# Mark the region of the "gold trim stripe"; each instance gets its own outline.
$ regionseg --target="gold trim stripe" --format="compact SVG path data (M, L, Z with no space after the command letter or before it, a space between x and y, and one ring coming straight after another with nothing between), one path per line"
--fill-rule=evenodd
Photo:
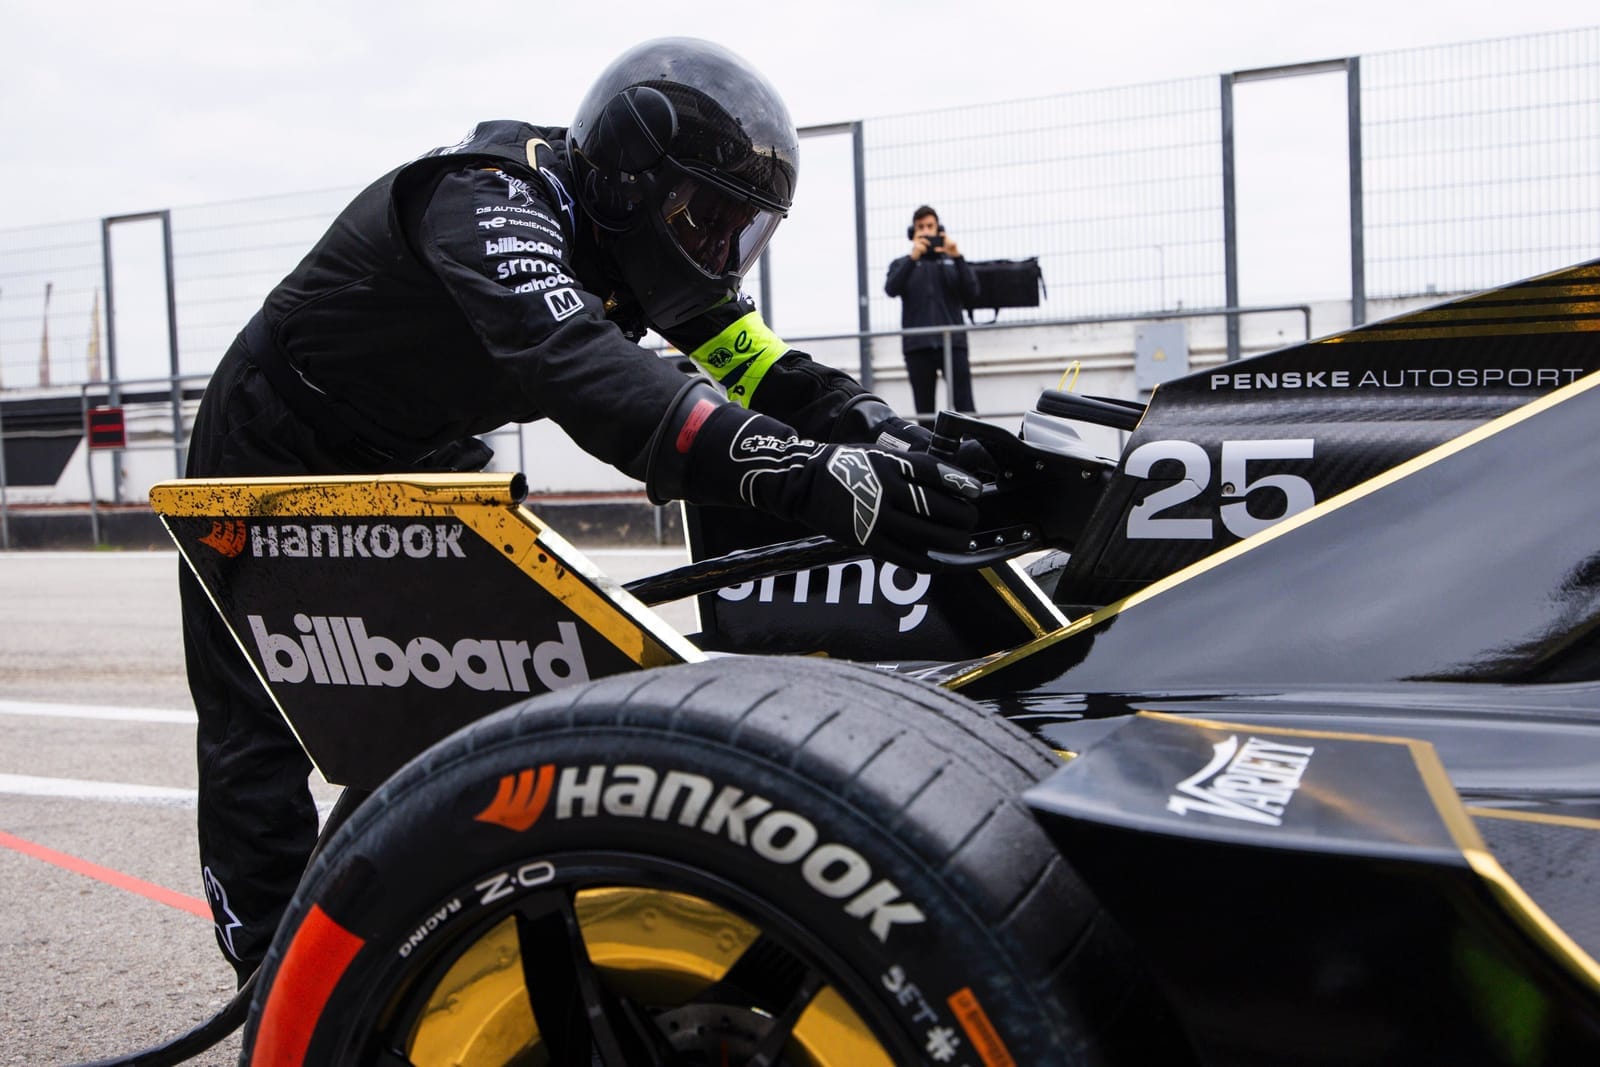
M149 491L153 509L163 516L249 518L353 518L405 516L452 517L472 529L491 551L499 552L531 580L551 594L633 662L645 668L704 659L704 653L623 589L527 508L518 506L517 475L408 474L404 475L234 479L191 479L159 483Z
M1596 991L1600 991L1600 964L1569 936L1527 893L1493 856L1486 852L1468 851L1466 857L1473 870L1485 881L1491 893L1508 913L1515 924L1536 943Z
M1329 337L1311 343L1320 344L1340 344L1372 341L1379 342L1421 339L1431 340L1457 338L1560 334L1600 332L1600 318L1530 323L1509 323L1389 329L1363 329ZM1406 320L1399 320L1395 325L1400 325Z
M1579 265L1556 269L1521 282L1513 283L1505 287L1509 289L1540 285L1546 283L1556 283L1562 280L1572 278L1600 278L1600 260L1592 260Z
M249 479L186 479L158 483L150 488L150 503L157 513L170 516L269 517L287 516L439 515L460 504L512 506L520 499L513 491L514 475L450 474L411 474L403 475L253 478Z
M1531 285L1495 290L1466 297L1453 303L1478 303L1502 300L1524 302L1528 300L1546 297L1571 296L1600 296L1600 284L1581 283L1540 285L1536 283Z
M996 594L1030 632L1035 639L1049 632L1051 628L1026 606L993 567L983 567L980 573ZM1049 620L1060 626L1064 621L1057 610L1055 619ZM1025 573L1014 567L1013 570L1024 579L1031 582Z
M1600 831L1600 819L1577 816L1559 815L1541 812L1473 807L1468 807L1468 812L1475 818L1487 818L1514 821L1520 821Z
M1376 475L1261 532L1218 551L1135 592L1034 641L982 661L968 671L953 676L941 684L954 690L1072 637L1268 543L1419 472L1600 385L1600 370L1548 393Z
M1523 281L1461 297L1454 298L1328 337L1307 342L1321 344L1363 341L1395 341L1415 338L1428 339L1471 336L1492 336L1521 333L1572 332L1562 331L1503 330L1484 333L1427 333L1410 328L1420 323L1460 317L1490 317L1487 310L1480 312L1474 305L1512 304L1531 305L1536 301L1567 297L1600 297L1600 284L1592 284L1582 279L1600 279L1600 261L1564 268Z
M1409 748L1419 775L1436 810L1470 868L1480 877L1513 923L1556 960L1593 987L1600 991L1600 965L1557 924L1494 858L1472 818L1485 812L1481 809L1468 809L1462 802L1432 744L1420 740L1353 733L1233 723L1140 710L1138 716L1223 730L1403 745ZM1600 828L1600 821L1557 817L1542 821L1578 822ZM1494 812L1495 817L1517 817L1508 813Z
M1600 301L1556 304L1530 304L1524 303L1467 307L1446 307L1418 313L1416 317L1406 321L1429 322L1445 322L1453 320L1478 320L1498 318L1528 318L1539 316L1572 315L1600 315Z

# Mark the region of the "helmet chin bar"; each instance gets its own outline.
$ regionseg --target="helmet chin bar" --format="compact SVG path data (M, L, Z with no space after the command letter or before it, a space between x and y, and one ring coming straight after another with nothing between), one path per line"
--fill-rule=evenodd
M611 271L656 330L671 329L738 293L744 271L728 271L712 276L699 267L679 245L656 206L663 194L660 184L673 176L659 172L633 175L636 194L627 198L633 203L625 218L607 218L602 211L590 210L597 227L599 243L610 264ZM594 207L603 206L605 194L599 181L590 191Z
M601 228L599 236L600 245L615 277L639 306L651 326L658 330L669 329L691 319L737 292L741 279L734 273L711 278L692 264L666 233L660 221L647 217L634 219L632 225L624 229Z

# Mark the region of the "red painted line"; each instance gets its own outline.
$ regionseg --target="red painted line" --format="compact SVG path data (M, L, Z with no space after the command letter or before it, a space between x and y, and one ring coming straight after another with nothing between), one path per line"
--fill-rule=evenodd
M0 845L75 873L86 876L165 905L185 911L208 921L213 919L210 908L204 901L20 838L0 830Z

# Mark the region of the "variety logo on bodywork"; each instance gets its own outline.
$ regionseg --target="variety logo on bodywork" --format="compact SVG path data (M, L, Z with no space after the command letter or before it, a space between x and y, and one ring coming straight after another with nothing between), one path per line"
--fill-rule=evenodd
M885 943L894 927L924 923L921 909L905 899L893 881L876 877L871 862L852 846L825 840L813 821L798 812L776 807L771 800L731 785L721 785L704 775L678 770L661 770L640 764L571 766L559 768L549 764L501 777L492 801L473 818L521 833L547 817L562 821L603 816L646 819L695 829L748 850L768 862L796 868L805 884L826 898L842 902L846 915L864 921L877 939Z
M1176 784L1177 792L1169 797L1167 809L1180 815L1199 813L1265 825L1280 826L1287 806L1299 787L1314 751L1314 746L1289 745L1252 736L1241 746L1236 735L1213 744L1213 757L1199 773Z

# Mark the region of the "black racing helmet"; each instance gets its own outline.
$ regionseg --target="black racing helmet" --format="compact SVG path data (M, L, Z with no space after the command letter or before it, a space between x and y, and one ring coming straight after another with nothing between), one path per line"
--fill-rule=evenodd
M604 71L582 101L569 136L580 201L600 230L611 267L656 329L679 324L735 293L791 206L798 171L798 137L787 108L771 84L739 56L712 42L687 38L664 38L643 43L626 52Z

